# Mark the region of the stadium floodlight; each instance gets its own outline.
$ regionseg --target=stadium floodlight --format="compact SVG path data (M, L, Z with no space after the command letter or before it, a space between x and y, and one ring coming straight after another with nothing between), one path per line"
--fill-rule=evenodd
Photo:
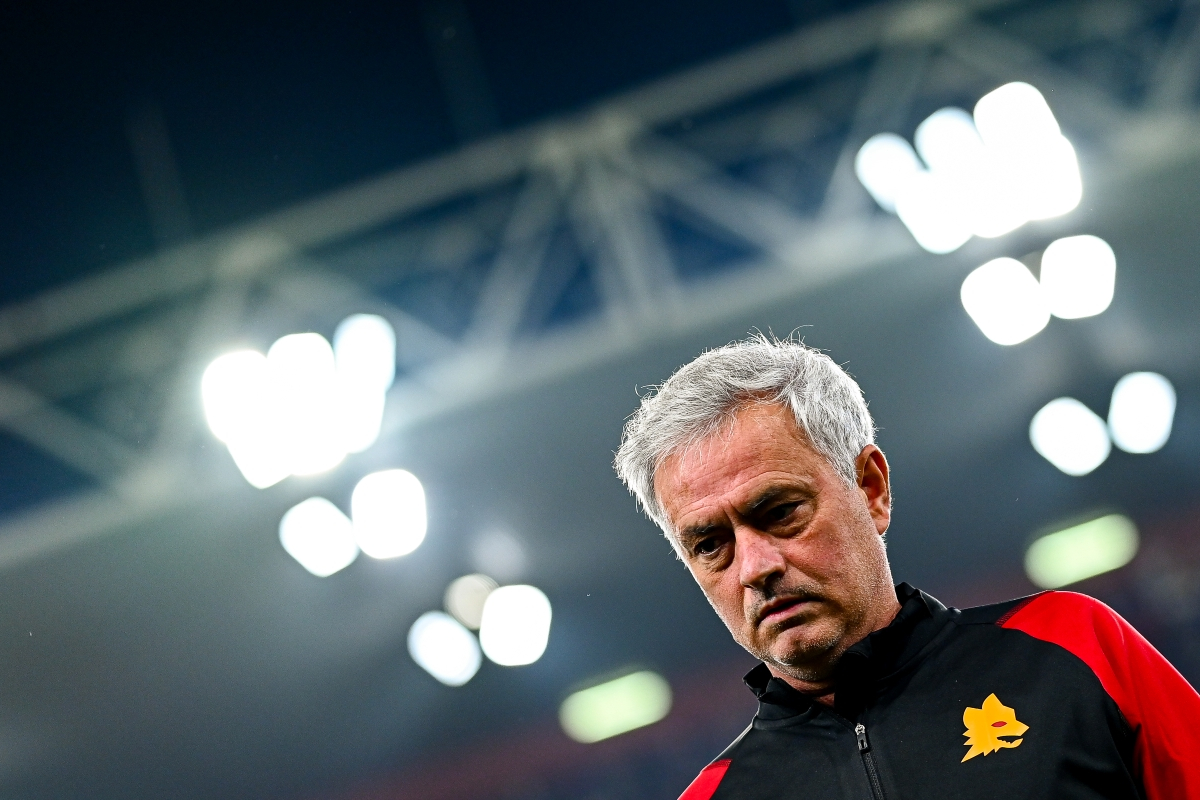
M1106 460L1112 448L1105 422L1082 403L1072 398L1064 397L1050 402L1036 413L1030 424L1030 439L1036 451L1062 472L1074 476L1081 476L1090 473Z
M1138 532L1133 522L1124 515L1112 514L1042 536L1032 543L1026 552L1025 565L1027 575L1034 584L1045 589L1056 589L1125 566L1135 557L1139 544Z
M337 415L343 446L350 452L360 452L371 446L379 437L387 391L395 380L395 332L386 320L377 315L357 314L345 319L336 330L333 341L339 396Z
M663 677L651 671L637 671L573 693L565 699L560 708L560 722L565 732L574 740L583 743L594 743L660 721L669 713L672 701L670 685Z
M488 595L482 611L479 637L484 654L495 663L505 666L518 666L530 664L538 660L546 649L551 623L552 612L549 600L541 590L529 585L511 585L498 588Z
M864 143L856 155L855 170L860 181L880 206L891 213L895 211L898 198L917 173L924 170L911 145L900 136L890 133L881 133L873 136Z
M936 253L948 253L962 246L973 235L988 238L1001 236L1032 220L1059 216L1077 207L1082 195L1082 183L1074 148L1064 136L1042 94L1026 83L1009 83L989 93L978 101L973 115L960 108L948 107L936 111L919 125L913 138L924 168L903 139L890 133L870 137L860 150L855 163L858 178L883 209L896 213L924 249Z
M497 587L497 583L487 575L476 573L463 576L451 582L444 595L444 607L448 612L469 629L478 630L482 620L483 608L487 598Z
M377 559L388 559L406 555L414 551L424 540L427 528L427 516L424 490L419 480L410 472L400 469L391 469L368 474L359 481L352 493L351 502L351 516L358 545L367 555Z
M932 253L941 254L954 252L971 238L973 221L968 206L964 204L958 187L953 180L932 172L924 171L914 175L897 199L896 213L922 248Z
M1057 239L1048 246L1041 256L1040 282L1045 293L1050 312L1055 316L1065 319L1075 319L1097 315L1107 309L1113 299L1115 284L1116 260L1112 248L1102 239L1088 234Z
M1040 285L1024 264L1012 258L999 258L988 262L971 272L963 282L960 295L964 308L986 337L997 344L1012 345L1025 341L1042 330L1048 323L1050 317Z
M317 333L300 333L283 336L272 345L267 354L268 370L275 397L271 411L273 423L288 433L278 437L278 446L283 449L291 474L310 475L327 471L341 463L348 453L339 435L336 416L338 395L336 383L337 375L334 353L328 341Z
M284 550L311 573L319 577L326 577L340 571L355 560L359 552L355 542L350 520L328 500L314 496L298 504L284 514L279 525L279 537Z
M1160 374L1149 372L1137 372L1125 375L1117 382L1112 395L1108 419L1108 426L1114 443L1126 452L1142 454L1154 452L1162 448L1170 437L1176 405L1175 391L1170 381Z
M204 372L201 390L206 419L215 436L224 443L247 481L263 489L291 475L309 475L328 471L342 462L348 453L363 451L379 438L387 391L395 376L395 335L390 325L380 316L361 314L348 317L338 328L333 346L318 333L291 334L278 339L264 355L255 351L241 351L218 356Z
M445 685L457 687L466 684L477 672L482 662L479 645L473 634L448 614L438 611L430 611L420 616L411 627L407 639L408 649L414 661L436 679Z

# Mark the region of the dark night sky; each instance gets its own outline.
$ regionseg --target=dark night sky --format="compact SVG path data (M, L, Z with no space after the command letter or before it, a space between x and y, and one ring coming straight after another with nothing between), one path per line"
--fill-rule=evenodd
M422 4L268 4L213 2L96 8L82 3L7 4L0 16L4 156L0 176L0 304L152 251L154 244L126 132L131 115L148 107L160 110L170 135L195 232L207 232L447 149L457 144L424 30ZM728 0L558 3L547 0L523 0L500 3L467 2L500 126L511 127L583 106L599 97L785 31L795 24L822 16L836 6L828 0L791 6L784 0L739 3Z

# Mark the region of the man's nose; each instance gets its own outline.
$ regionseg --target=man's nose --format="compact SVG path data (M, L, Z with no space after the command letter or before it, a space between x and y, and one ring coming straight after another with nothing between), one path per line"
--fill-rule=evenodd
M773 576L782 575L786 570L786 561L773 538L752 529L735 530L735 545L738 551L739 565L739 578L742 585L749 588L762 589Z

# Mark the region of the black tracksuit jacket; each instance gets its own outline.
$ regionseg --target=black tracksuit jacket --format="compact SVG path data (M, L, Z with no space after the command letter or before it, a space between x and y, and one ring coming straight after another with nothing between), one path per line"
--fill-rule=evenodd
M862 800L1022 800L1026 798L1200 800L1200 697L1154 648L1110 608L1084 595L1054 591L1000 604L964 610L949 608L905 583L896 588L902 608L894 622L849 649L837 667L834 708L813 702L759 665L745 680L759 698L759 710L749 728L689 786L680 800L822 800L832 798Z

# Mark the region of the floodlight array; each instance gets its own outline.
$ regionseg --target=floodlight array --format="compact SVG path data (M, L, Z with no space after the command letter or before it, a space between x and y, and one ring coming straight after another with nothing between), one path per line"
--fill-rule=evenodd
M408 641L410 653L416 663L444 685L457 686L464 684L478 671L483 655L500 666L524 666L538 661L547 648L552 618L552 607L546 595L534 586L522 584L499 586L488 576L477 573L460 577L451 583L445 593L445 611L430 611L418 618L410 630Z
M1122 377L1114 387L1107 422L1077 399L1066 397L1053 400L1035 414L1030 425L1030 439L1036 451L1061 471L1071 476L1081 476L1092 472L1108 458L1113 444L1126 452L1141 454L1155 452L1165 445L1172 430L1176 399L1174 389L1169 380L1155 372L1136 372Z
M1028 83L1014 82L995 89L977 102L973 115L954 107L940 109L921 123L914 136L915 148L895 133L880 133L865 141L855 158L855 171L862 184L882 208L897 215L923 249L937 254L955 251L974 236L993 238L1009 233L1028 222L1061 216L1078 206L1083 192L1077 157L1041 93Z
M278 339L265 354L250 349L218 356L206 369L201 385L204 410L211 431L225 445L245 479L258 489L269 487L291 475L310 475L325 472L339 465L349 453L365 451L379 436L387 391L394 379L395 337L391 326L379 316L360 314L349 317L339 325L332 345L318 333L294 333Z

